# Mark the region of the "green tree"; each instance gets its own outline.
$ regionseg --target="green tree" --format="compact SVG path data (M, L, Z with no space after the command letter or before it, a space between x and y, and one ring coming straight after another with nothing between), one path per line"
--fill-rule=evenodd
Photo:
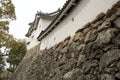
M0 76L1 74L2 73L4 69L4 64L5 66L3 59L1 52L0 53Z
M7 60L7 61L10 65L9 69L7 69L11 72L15 72L14 71L17 67L19 63L20 63L24 56L27 50L26 48L26 44L25 41L19 40L15 40L11 41L9 45L10 47L9 46L10 49L9 54Z
M12 20L16 18L15 13L15 9L14 5L13 5L11 0L0 0L0 18L3 19L12 19Z
M4 53L5 51L6 53L7 48L6 50L6 45L7 45L9 40L11 40L12 36L8 34L9 30L9 26L8 28L9 23L11 20L15 20L16 18L15 13L15 9L14 5L13 5L11 0L0 0L0 74L4 69L4 58L3 60L4 56L3 58ZM2 52L3 48L4 50L4 52Z
M15 10L15 9L14 5L13 5L11 0L0 0L0 74L4 69L4 61L3 57L4 58L3 56L8 56L7 61L9 64L10 62L10 66L9 70L12 72L13 72L19 63L22 59L26 52L26 46L24 41L20 40L13 39L15 38L7 32L9 32L9 22L16 19Z
M15 10L14 6L11 1L12 0L0 0L0 48L5 46L6 42L8 41L11 36L11 35L8 34L9 28L8 26L10 21L13 20L17 19L16 18L15 14Z

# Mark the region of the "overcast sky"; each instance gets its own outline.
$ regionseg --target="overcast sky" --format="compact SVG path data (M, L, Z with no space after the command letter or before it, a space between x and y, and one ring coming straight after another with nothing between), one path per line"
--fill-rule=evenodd
M47 11L47 13L55 11L59 8L61 8L66 1L67 0L12 0L14 5L15 5L16 15L17 19L16 21L12 21L10 24L10 33L14 35L15 37L20 39L21 37L21 39L25 38L25 34L27 33L28 29L30 26L28 26L28 23L33 22L35 17L35 13L36 15L37 11L41 11L46 13Z

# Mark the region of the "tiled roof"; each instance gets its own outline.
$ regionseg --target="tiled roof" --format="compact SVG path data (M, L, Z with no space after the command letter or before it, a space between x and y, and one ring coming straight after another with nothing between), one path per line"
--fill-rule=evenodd
M50 13L45 13L41 12L41 11L36 13L35 20L31 23L29 23L30 27L26 35L24 36L29 37L33 31L37 29L37 25L39 21L40 18L52 19L53 20L60 11L60 9L57 10L57 11ZM38 16L40 17L37 17Z
M59 13L49 26L43 31L42 31L38 37L38 39L39 41L43 39L48 33L49 35L49 31L50 32L56 27L58 27L56 25L60 23L65 16L66 18L66 16L72 8L76 6L80 0L67 0L63 7Z
M49 13L44 13L40 11L41 12L37 12L37 15L44 16L52 16L50 17L55 16L56 16L56 13L57 15L60 11L60 9L57 10L57 11Z

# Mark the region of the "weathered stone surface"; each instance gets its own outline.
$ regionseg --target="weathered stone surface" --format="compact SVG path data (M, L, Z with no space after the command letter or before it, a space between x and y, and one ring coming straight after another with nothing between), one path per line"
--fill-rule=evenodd
M84 34L81 32L80 32L76 33L76 35L74 37L74 41L80 40L78 39Z
M100 32L104 30L109 28L110 26L111 28L111 18L108 18L101 24L102 25L98 27L98 31Z
M116 3L118 4L113 5L113 7L107 11L106 16L107 17L111 17L111 15L113 15L120 7L120 2Z
M90 23L89 22L87 23L83 26L83 29L88 28L90 27Z
M82 44L78 46L77 47L77 51L81 51L81 50L85 49L86 44Z
M117 14L113 14L110 18L111 21L115 20L117 16Z
M118 15L120 15L120 7L116 13Z
M73 70L71 71L66 73L63 78L66 79L71 78L73 74Z
M89 28L85 28L83 31L84 35L85 34L91 30Z
M93 21L96 22L104 18L105 14L106 13L101 12L103 13L101 13L97 15L95 20Z
M101 57L100 62L100 70L102 70L106 67L111 66L109 65L116 61L120 59L120 49L116 49L118 50L111 50L106 53ZM114 57L113 58L113 56L114 56Z
M58 45L57 49L55 50L57 51L61 50L63 46L63 42L60 42Z
M109 43L112 37L114 37L114 31L116 31L116 29L114 28L109 28L111 29L104 30L98 34L98 36L96 40L96 43L99 45L101 45L105 43Z
M117 38L114 38L112 42L116 44L114 45L118 45L119 47L120 43L120 33L115 37Z
M63 41L58 44L57 44L49 49L46 49L42 51L38 51L39 47L40 46L35 47L35 49L31 49L30 51L27 51L31 54L27 54L24 59L20 64L19 66L10 80L120 80L120 23L119 17L120 0L117 5L114 5L114 8L110 9L106 14L103 13L98 16L97 17L94 21L89 23L83 28L77 31L75 35L73 37L69 37L67 38Z
M72 44L74 39L74 35L73 37L71 37L68 43L68 44Z
M78 58L77 66L78 66L86 59L85 56L86 55L80 54Z
M95 40L97 36L97 31L98 30L94 29L90 31L86 34L84 41L85 42L87 43Z
M64 40L63 47L67 46L68 42L69 44L70 37L71 36L68 37Z
M115 26L120 29L120 17L118 17L114 22Z
M117 67L120 71L120 60L117 64Z
M68 47L65 47L59 52L63 53L67 53L68 51Z
M108 74L104 74L102 75L100 80L115 80L115 77L112 75Z
M91 24L91 28L92 27L96 29L105 21L101 20L95 23L96 24Z
M93 72L92 69L96 67L98 64L96 62L84 61L84 64L83 62L82 67L83 73L88 74L88 73L92 73Z
M120 73L118 73L115 75L116 79L116 80L120 80Z

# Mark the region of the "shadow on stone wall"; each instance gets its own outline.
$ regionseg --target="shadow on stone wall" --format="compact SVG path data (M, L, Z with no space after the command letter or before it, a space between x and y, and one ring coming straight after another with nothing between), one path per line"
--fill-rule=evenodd
M115 5L114 4L113 8L108 10L106 14L105 13L101 13L97 16L95 20L91 22L86 24L82 29L79 29L73 37L67 37L65 40L54 46L49 49L45 49L44 51L39 52L39 54L29 56L29 58L24 59L19 66L10 80L120 80L120 1Z

